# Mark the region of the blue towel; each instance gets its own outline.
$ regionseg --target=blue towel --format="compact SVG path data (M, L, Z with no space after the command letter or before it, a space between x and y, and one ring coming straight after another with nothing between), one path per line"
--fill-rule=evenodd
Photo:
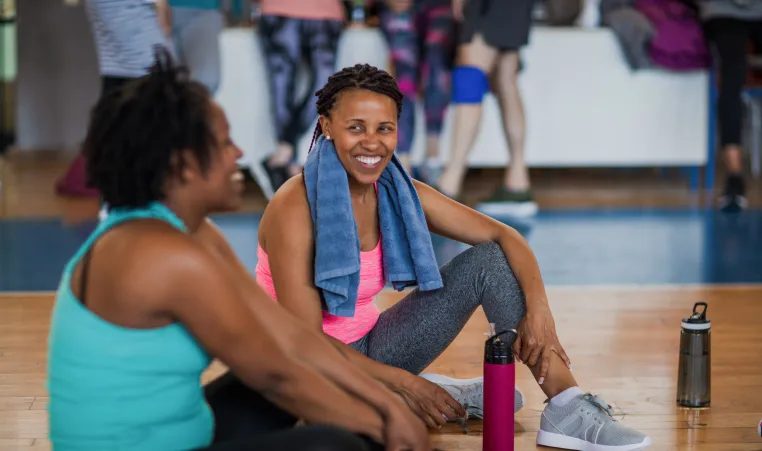
M325 310L332 315L350 317L354 315L360 277L360 244L349 189L348 175L339 159L332 141L327 140L321 136L308 156L304 169L304 177L315 235L315 250L314 283L320 289ZM384 272L387 280L398 290L417 285L419 290L428 291L441 288L443 283L432 247L431 238L420 202L412 182L395 154L378 181L378 209Z

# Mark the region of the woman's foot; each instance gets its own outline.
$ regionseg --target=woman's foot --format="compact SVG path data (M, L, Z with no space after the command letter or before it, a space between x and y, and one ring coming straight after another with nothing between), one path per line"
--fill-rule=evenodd
M268 176L273 192L276 192L282 184L286 182L294 174L293 156L295 151L293 145L286 143L280 143L275 153L261 162L262 167Z
M428 185L436 188L444 169L443 163L437 158L433 158L429 157L418 167L418 171L422 179L422 181Z
M483 419L483 377L479 377L470 379L457 379L442 375L426 373L420 376L438 385L444 389L457 401L465 408L470 417ZM515 386L514 414L522 408L525 403L525 398L522 392Z
M613 418L613 409L598 396L587 393L575 397L564 405L557 405L553 401L549 402L542 414L537 439L538 445L571 450L590 451L630 451L646 449L652 442L650 438L643 434L623 425Z
M518 191L510 190L502 184L489 198L481 202L476 208L481 212L490 216L503 216L528 217L536 215L538 211L538 205L533 199L532 194L530 190Z
M742 176L738 174L731 174L726 179L723 195L719 198L719 207L721 211L728 213L737 213L747 208L748 203L746 197L746 189L745 182Z

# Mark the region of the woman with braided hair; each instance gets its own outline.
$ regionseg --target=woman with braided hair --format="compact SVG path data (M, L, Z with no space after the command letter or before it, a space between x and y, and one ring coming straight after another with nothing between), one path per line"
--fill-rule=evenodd
M517 329L513 346L517 359L527 365L550 401L544 411L537 440L539 444L579 450L629 451L646 447L651 439L613 420L610 407L599 397L582 391L570 371L570 362L558 338L537 261L526 241L516 230L462 205L422 183L409 179L395 153L403 96L391 75L370 65L354 65L334 74L316 95L319 120L303 173L287 181L268 205L259 227L257 281L278 303L324 335L359 368L399 394L430 427L436 428L467 413L482 416L482 379L459 380L440 375L422 373L454 340L479 305L498 331ZM432 250L430 232L474 246L438 269ZM398 289L418 286L394 306L380 313L372 301L389 281Z

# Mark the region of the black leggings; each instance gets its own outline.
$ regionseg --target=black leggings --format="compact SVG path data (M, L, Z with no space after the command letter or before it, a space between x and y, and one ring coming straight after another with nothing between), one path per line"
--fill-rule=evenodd
M729 145L740 145L741 141L742 115L742 101L741 94L747 78L747 51L750 40L752 42L756 53L762 53L762 21L749 21L727 18L717 18L706 21L705 28L706 38L715 50L719 65L719 75L720 81L718 105L718 115L721 143L723 147Z
M339 39L344 27L343 22L338 20L314 20L289 17L264 15L261 19L259 29L269 75L272 100L272 108L279 142L290 144L295 147L302 136L318 118L314 93L325 85L329 78L336 70L336 55ZM308 63L310 74L310 88L304 97L296 98L297 88L296 84L299 66L302 61ZM294 162L297 156L294 152Z
M289 451L293 450L314 451L380 451L384 448L371 440L341 429L321 426L311 426L295 427L297 418L280 409L260 395L246 386L229 371L205 387L205 396L215 416L215 436L212 445L202 449L206 451L239 451L266 450Z

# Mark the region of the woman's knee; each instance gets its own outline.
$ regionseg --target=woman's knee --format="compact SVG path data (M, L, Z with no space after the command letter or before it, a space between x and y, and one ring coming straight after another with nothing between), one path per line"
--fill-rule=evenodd
M498 243L494 242L489 242L476 245L463 252L452 260L447 266L456 268L455 273L485 276L492 280L496 277L500 279L506 279L509 284L518 288L518 283L502 249Z
M504 272L506 269L510 271L509 265L502 249L498 243L493 241L485 243L479 244L468 249L463 254L468 257L470 264L479 266L479 267L489 271L497 271Z

